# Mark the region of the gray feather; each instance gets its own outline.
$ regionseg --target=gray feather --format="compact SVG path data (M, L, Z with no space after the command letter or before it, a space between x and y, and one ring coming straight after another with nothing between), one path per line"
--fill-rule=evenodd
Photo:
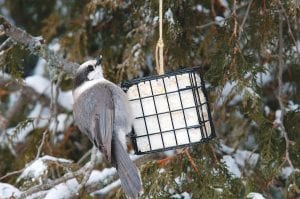
M134 163L130 160L129 156L123 146L126 146L125 140L119 140L119 133L128 133L131 131L132 121L131 113L126 95L121 89L109 81L103 80L81 93L74 102L73 108L75 121L81 131L87 134L89 138L102 152L108 161L112 163L117 169L121 182L121 184L126 195L130 198L137 198L142 189L142 185L138 170Z
M131 160L129 156L123 147L120 141L117 137L113 137L113 146L112 150L113 158L113 163L114 165L117 169L119 177L120 178L122 187L125 193L128 198L136 199L142 191L142 185L139 173L137 168Z
M95 128L93 132L95 132L94 138L94 142L96 146L100 149L105 156L108 161L111 162L111 147L113 130L114 112L114 104L111 91L105 85L103 88L102 99L102 103L98 103L95 108L97 112L95 118L95 124Z

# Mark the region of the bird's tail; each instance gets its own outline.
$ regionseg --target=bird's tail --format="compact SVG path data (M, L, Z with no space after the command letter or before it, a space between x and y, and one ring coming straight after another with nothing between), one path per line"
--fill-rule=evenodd
M125 150L119 139L116 137L113 138L113 142L112 151L113 155L112 157L114 158L113 163L117 170L119 177L121 181L121 185L127 197L132 199L136 199L142 191L143 190L142 185L141 179L137 168L130 158L128 154Z

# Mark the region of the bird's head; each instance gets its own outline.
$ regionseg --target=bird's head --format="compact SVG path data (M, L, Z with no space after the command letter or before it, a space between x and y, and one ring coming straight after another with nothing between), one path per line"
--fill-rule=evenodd
M102 58L101 54L97 60L91 60L87 61L80 65L76 72L74 82L74 89L78 87L84 83L84 82L93 80L98 79L103 79L103 72L101 64Z

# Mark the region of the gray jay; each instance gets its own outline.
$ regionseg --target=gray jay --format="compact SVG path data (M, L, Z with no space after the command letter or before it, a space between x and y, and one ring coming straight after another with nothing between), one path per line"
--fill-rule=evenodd
M131 160L126 150L126 134L130 132L132 128L132 120L128 100L122 89L104 78L100 59L96 60L91 60L84 63L77 69L74 81L73 96L74 101L73 110L75 122L79 129L88 136L90 140L104 155L107 160L116 168L121 181L121 185L125 193L128 198L138 198L139 194L142 190L142 184L138 169Z

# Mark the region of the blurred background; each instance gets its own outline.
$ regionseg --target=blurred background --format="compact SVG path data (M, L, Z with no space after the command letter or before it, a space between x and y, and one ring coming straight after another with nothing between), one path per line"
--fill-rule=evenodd
M208 91L208 95L217 137L208 144L199 144L190 148L190 158L184 153L177 154L168 164L159 164L152 159L139 165L143 181L144 193L143 198L300 198L300 91L300 4L298 0L281 1L277 0L188 0L164 0L163 17L164 58L166 71L173 71L180 68L201 66ZM65 175L76 171L89 161L89 152L92 146L87 137L79 132L74 123L72 113L72 98L71 93L73 77L71 73L50 67L51 64L5 34L0 31L0 111L0 199L22 193L37 185L48 184L49 188L42 188L30 194L31 198L51 198L50 193L56 185L50 184ZM79 64L103 54L104 77L117 84L134 78L155 75L155 49L158 38L159 7L158 0L135 1L131 0L94 0L90 1L60 0L0 0L0 14L13 24L35 37L44 39L44 43L58 58ZM117 181L109 187L97 191L93 189L83 191L76 195L71 190L69 195L52 198L125 198ZM94 169L100 172L110 166L103 160ZM26 171L25 168L35 163L38 165ZM191 157L198 170L191 166Z

